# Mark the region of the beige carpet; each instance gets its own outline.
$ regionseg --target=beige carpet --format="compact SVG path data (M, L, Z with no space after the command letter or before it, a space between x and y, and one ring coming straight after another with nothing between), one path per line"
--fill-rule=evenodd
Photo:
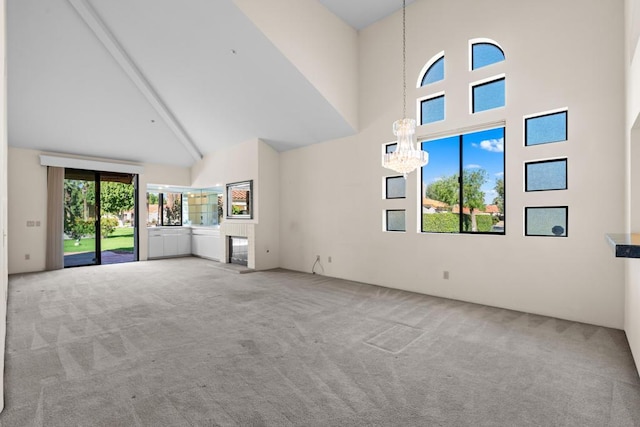
M211 261L185 257L180 259L68 269L56 272L11 276L9 286L8 334L5 377L6 407L0 418L1 426L236 426L351 426L356 425L429 426L640 426L640 383L623 332L610 329L283 270L240 275L216 268Z

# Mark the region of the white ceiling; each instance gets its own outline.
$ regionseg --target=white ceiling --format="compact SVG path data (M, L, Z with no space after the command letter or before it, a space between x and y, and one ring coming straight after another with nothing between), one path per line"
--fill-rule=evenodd
M402 0L317 0L332 12L354 28L358 30L362 29L402 8ZM407 6L416 0L406 0Z
M309 82L237 8L231 0L80 0L86 2L96 13L200 153L205 154L254 138L261 138L278 150L285 150L353 134L354 130ZM195 160L176 134L124 71L73 7L70 0L8 0L7 12L8 94L9 145L17 147L126 160L190 166ZM318 0L355 28L361 28L402 7L399 0Z

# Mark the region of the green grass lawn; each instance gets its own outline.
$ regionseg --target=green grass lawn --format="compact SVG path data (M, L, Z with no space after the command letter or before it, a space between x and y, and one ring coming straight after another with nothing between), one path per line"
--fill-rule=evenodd
M118 227L111 236L101 239L101 251L110 250L124 252L133 252L134 242L134 229L131 227ZM64 240L64 253L70 253L91 252L95 251L95 238L84 238L80 240L80 245L75 246L75 241L71 239L67 240Z

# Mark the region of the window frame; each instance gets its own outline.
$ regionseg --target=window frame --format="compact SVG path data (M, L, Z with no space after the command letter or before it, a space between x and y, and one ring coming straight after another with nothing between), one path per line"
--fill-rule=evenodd
M464 144L463 137L466 135L497 129L502 129L503 133L503 142L504 146L502 160L502 177L504 181L504 185L506 190L506 142L507 136L506 123L501 123L500 125L477 129L471 129L450 135L440 135L435 137L420 139L418 142L421 148L425 149L422 144L427 143L441 139L454 137L458 138L459 165L458 172L459 192L458 197L459 201L464 200L464 175ZM419 181L420 196L419 207L419 220L418 229L421 234L441 234L458 235L462 234L469 235L506 235L506 212L507 198L505 189L504 201L504 210L502 213L505 219L503 230L498 232L465 231L463 226L464 218L464 207L459 203L459 211L458 232L451 232L425 231L423 227L423 220L422 197L424 197L424 187L423 189L424 178L423 171L428 164L420 168Z
M524 167L524 192L533 192L556 191L563 191L568 189L568 157L563 157L561 158L557 158L525 162ZM531 165L547 163L557 163L560 162L564 162L565 166L565 184L564 188L556 188L540 189L532 190L528 189L529 177L529 173L528 166Z
M474 71L497 64L501 63L506 61L506 55L504 50L501 45L494 40L486 38L477 38L469 40L469 71ZM474 68L473 65L474 54L473 49L474 45L485 44L491 45L495 47L500 50L503 56L503 60L482 66L483 67Z
M253 180L245 180L226 184L225 199L227 203L225 219L231 219L252 220L254 212L253 201ZM249 186L248 192L248 196L245 203L247 213L243 214L233 213L234 204L232 195L235 188L241 187L243 188Z
M406 179L401 175L392 175L390 176L385 176L383 179L383 198L386 200L391 200L406 199ZM404 196L392 197L389 196L388 185L389 179L401 179L405 182L404 191Z
M430 124L442 122L446 120L446 100L445 91L441 91L436 93L430 94L426 96L418 98L416 101L416 113L418 120L417 119L418 126L425 126ZM438 98L443 98L443 118L440 120L432 121L427 123L423 123L422 106L423 103L437 99Z
M385 209L384 212L383 218L384 224L384 228L382 229L386 232L397 233L406 233L407 228L406 213L406 209ZM403 212L404 214L404 230L390 230L389 227L389 213L392 212Z
M506 107L507 96L506 79L506 74L502 73L503 74L494 75L490 77L480 80L469 83L469 111L472 116L477 114L495 110ZM474 111L475 99L474 88L485 86L500 81L504 81L504 104L501 106L483 110L478 111Z
M569 221L569 205L559 205L554 206L524 206L524 237L542 237L561 238L565 238L569 237L568 231L569 229L568 225ZM563 209L565 212L565 220L564 235L540 234L528 234L528 222L529 210L534 210L536 209Z
M416 88L426 87L443 81L446 79L446 67L443 71L443 78L440 80L424 84L424 86L422 83L426 75L433 65L441 59L444 60L445 58L445 52L444 50L431 57L425 64L418 75L418 79L416 84ZM446 66L446 63L443 65Z
M525 147L532 147L542 145L557 143L567 142L569 138L568 108L562 108L560 109L552 110L533 114L529 115L523 117L523 143ZM529 120L556 115L564 113L565 117L565 130L564 139L533 144L528 144L528 135L527 133Z
M149 198L149 194L157 194L158 200L157 204L158 208L158 221L154 227L179 227L183 226L184 221L184 217L183 213L184 209L183 201L184 197L184 192L178 192L155 190L149 191L149 189L146 193L146 197L147 203ZM180 224L166 224L165 221L164 203L165 199L165 194L169 193L179 195L180 205ZM149 212L147 212L147 227L149 227Z

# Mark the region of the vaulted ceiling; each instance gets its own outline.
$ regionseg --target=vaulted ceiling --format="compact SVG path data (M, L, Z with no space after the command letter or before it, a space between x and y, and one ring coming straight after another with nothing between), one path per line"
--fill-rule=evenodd
M278 150L286 150L352 134L358 130L260 30L231 0L8 0L7 12L8 92L9 145L17 147L133 161L190 166L201 156L253 138L261 138ZM316 0L357 30L399 9L400 0Z

